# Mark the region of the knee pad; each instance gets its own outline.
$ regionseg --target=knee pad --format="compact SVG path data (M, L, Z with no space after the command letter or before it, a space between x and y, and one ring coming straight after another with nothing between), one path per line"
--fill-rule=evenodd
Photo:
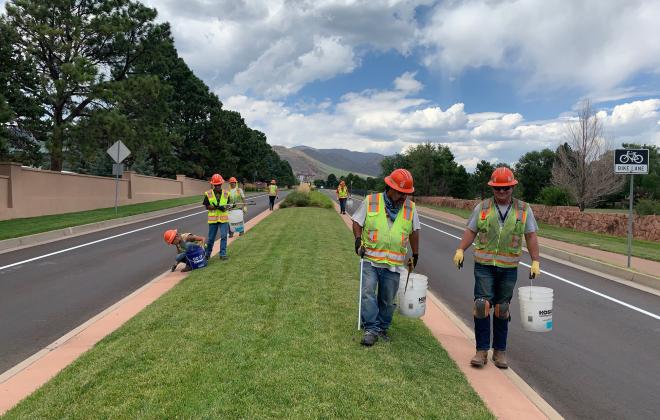
M503 302L505 303L500 303L495 305L494 316L500 319L506 319L506 320L510 319L509 304L509 302Z
M473 316L478 319L482 319L487 318L490 314L490 303L487 299L479 298L474 301Z

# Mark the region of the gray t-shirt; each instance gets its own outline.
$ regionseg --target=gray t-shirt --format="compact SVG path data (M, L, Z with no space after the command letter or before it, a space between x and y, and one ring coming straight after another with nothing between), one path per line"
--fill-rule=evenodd
M355 211L352 216L352 220L359 224L359 225L363 227L366 219L367 210L366 205L366 199L364 199L358 210ZM400 273L406 271L405 266L396 266L394 267L387 264L381 264L370 261L371 265L378 268L386 268L390 271ZM419 219L416 206L413 211L412 219L413 231L421 230L421 225ZM393 222L388 216L386 218L390 227L392 226Z
M482 203L479 203L474 209L467 223L467 228L474 232L478 232L477 223L480 216ZM525 227L525 234L530 233L538 231L538 226L533 213L531 206L529 206L527 214L526 222ZM496 204L503 216L507 210L508 205L500 205L496 203ZM501 228L503 226L503 222L499 216L498 219ZM512 203L510 211L508 212L515 211L513 204Z

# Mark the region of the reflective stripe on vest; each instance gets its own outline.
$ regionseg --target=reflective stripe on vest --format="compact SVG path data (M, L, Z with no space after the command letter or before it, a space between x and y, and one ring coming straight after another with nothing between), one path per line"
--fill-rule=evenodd
M339 198L346 198L348 195L348 191L346 187L342 188L343 187L338 187L338 194Z
M362 238L365 248L365 258L376 263L381 263L393 266L399 266L404 264L407 252L409 237L412 232L412 216L414 209L414 204L407 199L390 227L387 217L383 195L380 193L367 196L367 212L363 229Z
M527 215L527 204L520 200L515 199L513 203L514 211L508 214L502 226L499 223L499 214L490 198L482 202L482 208L477 225L478 230L474 253L475 262L486 265L492 265L505 268L513 268L517 266L522 254L522 243Z
M208 210L208 224L221 223L228 223L228 211L212 210ZM213 190L210 190L205 193L211 206L223 206L227 205L229 199L229 195L226 191L222 191L219 203Z

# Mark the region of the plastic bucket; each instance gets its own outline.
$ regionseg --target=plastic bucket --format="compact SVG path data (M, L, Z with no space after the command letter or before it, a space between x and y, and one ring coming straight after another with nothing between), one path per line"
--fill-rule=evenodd
M186 252L186 257L188 262L192 269L197 269L205 267L207 265L207 261L205 255L205 250L200 246L195 245L193 246L189 246Z
M408 285L406 289L406 280L408 273L406 272L401 274L399 284L399 288L397 293L399 300L399 312L406 317L419 318L425 314L426 304L426 297L428 282L428 278L424 275L416 273L411 273L408 281Z
M231 231L236 233L236 232L240 233L244 231L244 224L243 217L244 213L242 209L234 209L229 212L229 222Z
M527 331L536 332L548 332L552 330L553 326L553 302L554 294L552 289L543 287L539 287L528 286L518 288L518 295L521 320L523 328Z

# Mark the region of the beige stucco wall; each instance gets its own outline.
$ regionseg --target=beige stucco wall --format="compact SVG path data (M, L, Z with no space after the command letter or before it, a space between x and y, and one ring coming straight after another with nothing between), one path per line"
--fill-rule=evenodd
M38 216L113 207L114 206L116 182L114 178L56 172L23 167L19 164L7 163L0 163L0 220ZM119 180L119 204L123 205L202 194L210 185L205 181L189 179L182 175L177 176L177 180L139 175L132 172L126 172Z

